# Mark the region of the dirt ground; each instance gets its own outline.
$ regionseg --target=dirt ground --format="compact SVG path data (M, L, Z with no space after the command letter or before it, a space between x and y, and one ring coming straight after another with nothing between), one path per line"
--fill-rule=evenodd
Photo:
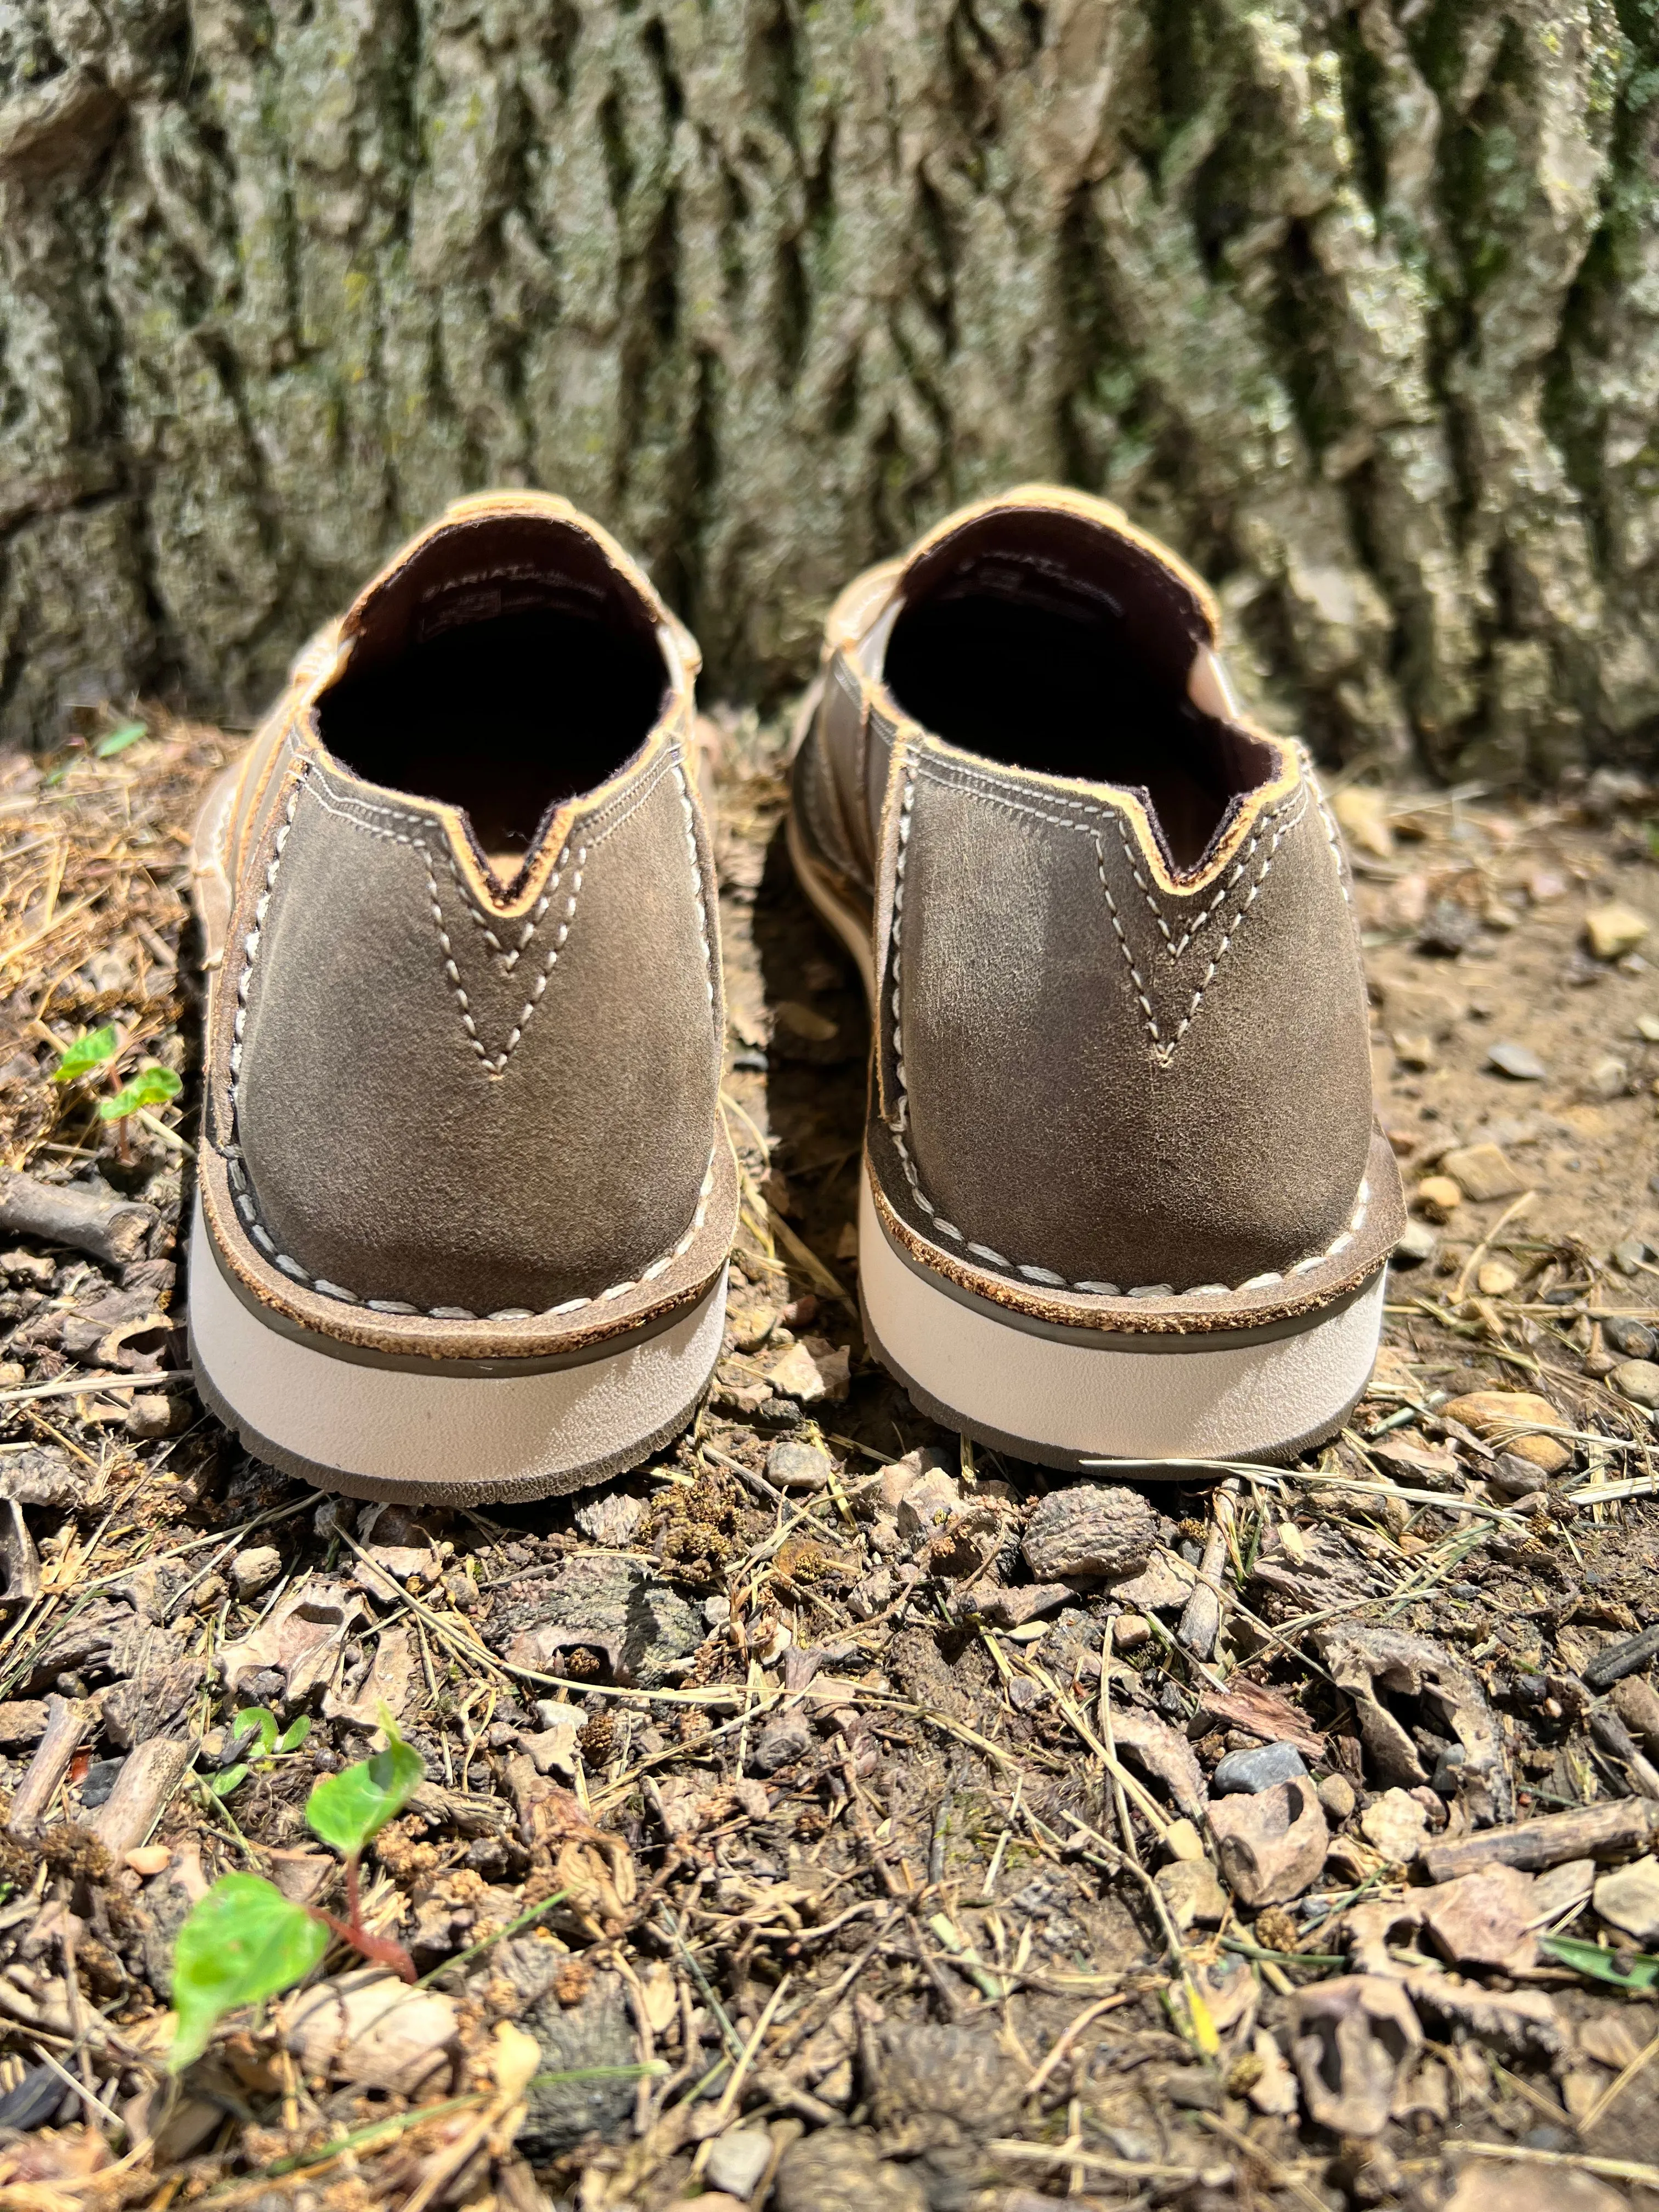
M0 763L0 1145L8 1170L149 1209L123 1261L0 1227L0 2208L216 2205L732 2212L1036 2212L1048 2202L1181 2208L1659 2206L1659 1697L1650 1679L1659 1533L1652 1443L1659 988L1659 793L1604 775L1543 802L1340 788L1373 980L1378 1102L1415 1199L1375 1383L1342 1439L1297 1470L1222 1469L1152 1486L1073 1484L970 1447L919 1416L862 1348L853 1231L867 1033L857 980L794 890L783 853L779 729L724 720L717 836L731 1016L727 1092L747 1189L725 1352L708 1404L676 1449L601 1492L492 1515L362 1508L319 1497L247 1458L190 1393L176 1231L189 1187L198 1017L182 864L193 799L234 741L156 716L145 737L98 758L99 725L57 757ZM299 1902L338 1908L341 1869L304 1823L313 1783L370 1750L383 1700L425 1764L426 1782L367 1863L364 1918L412 1954L415 1992L336 1944L306 1990L225 2018L205 2057L167 2075L172 1943L196 1899L223 1872L258 1871ZM50 1079L76 1034L112 1022L124 1074L154 1061L185 1079L176 1102L105 1122L98 1083ZM228 1725L249 1705L312 1724L295 1751L252 1757ZM501 2073L500 2022L533 2034L543 2069L526 2087ZM0 1223L29 1198L5 1179Z

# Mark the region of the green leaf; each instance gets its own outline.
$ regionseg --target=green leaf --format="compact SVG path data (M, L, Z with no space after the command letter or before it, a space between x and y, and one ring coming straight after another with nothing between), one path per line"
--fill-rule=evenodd
M77 1079L111 1058L118 1046L118 1032L112 1025L106 1025L81 1036L64 1051L52 1080L61 1085Z
M99 1112L104 1121L113 1121L146 1108L166 1103L179 1096L183 1087L181 1079L170 1069L153 1064L141 1070L115 1097L100 1103Z
M275 1747L278 1753L287 1753L295 1750L307 1740L312 1726L311 1715L302 1713L281 1736Z
M257 1728L261 1752L268 1756L275 1749L277 1738L276 1717L263 1705L241 1709L234 1717L231 1731L233 1742Z
M131 721L121 726L99 740L94 748L95 757L100 760L116 757L148 734L148 725L142 721Z
M1583 1940L1547 1935L1540 1939L1540 1948L1563 1964L1588 1977L1629 1990L1649 1990L1659 1986L1659 1958L1650 1954L1617 1952Z
M175 2073L201 2055L222 2014L271 1996L300 1982L321 1960L329 1939L327 1929L260 1877L240 1873L223 1875L193 1909L180 1929L175 1948L172 1996L179 2023L168 2063Z
M207 1786L211 1795L222 1799L231 1794L246 1777L251 1768L245 1763L239 1763L212 1778Z
M359 1853L369 1839L401 1810L425 1776L422 1759L403 1740L382 1708L382 1725L388 1739L385 1751L319 1781L313 1786L307 1808L307 1822L320 1838L348 1856Z

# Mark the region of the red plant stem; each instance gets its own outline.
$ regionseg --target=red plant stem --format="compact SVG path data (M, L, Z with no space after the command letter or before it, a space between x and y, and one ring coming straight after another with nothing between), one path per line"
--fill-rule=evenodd
M390 1967L411 1986L417 1981L415 1965L407 1949L394 1939L371 1933L362 1923L358 1856L355 1853L347 1857L344 1867L349 1921L343 1921L321 1907L306 1907L310 1916L328 1927L337 1938L344 1941L371 1961Z

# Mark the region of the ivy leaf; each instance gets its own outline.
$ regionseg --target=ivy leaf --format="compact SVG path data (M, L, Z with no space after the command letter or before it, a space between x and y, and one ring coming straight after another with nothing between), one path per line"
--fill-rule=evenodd
M135 720L122 725L100 739L94 748L95 757L100 760L116 757L148 734L148 725L143 721Z
M383 1708L381 1723L387 1738L386 1749L315 1784L307 1806L307 1821L321 1839L348 1856L357 1855L374 1835L398 1813L425 1777L422 1760L404 1741Z
M1592 1942L1569 1937L1548 1936L1540 1938L1540 1948L1560 1962L1589 1978L1631 1991L1645 1991L1659 1986L1659 1956L1611 1950Z
M283 1753L293 1752L301 1746L308 1735L313 1723L310 1714L301 1714L276 1741L275 1747L276 1752Z
M106 1025L77 1037L63 1053L52 1079L62 1085L77 1079L111 1058L118 1048L118 1032L112 1025Z
M167 2064L175 2073L201 2055L221 2014L278 1993L301 1981L320 1961L329 1941L328 1929L261 1878L240 1873L222 1876L192 1910L179 1932L174 1955L172 1997L179 2024Z
M213 1777L207 1785L211 1796L222 1799L231 1794L246 1777L250 1770L246 1763L239 1763Z
M181 1079L173 1070L154 1064L141 1070L114 1097L100 1102L99 1115L106 1121L119 1119L141 1109L168 1103L178 1096L183 1088Z

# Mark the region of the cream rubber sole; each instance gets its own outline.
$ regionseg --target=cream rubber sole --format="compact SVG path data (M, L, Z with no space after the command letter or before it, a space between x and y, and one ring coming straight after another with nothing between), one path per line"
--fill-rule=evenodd
M301 1339L260 1318L227 1282L198 1201L191 1243L190 1332L198 1387L204 1400L255 1456L319 1486L355 1497L461 1504L534 1499L595 1483L637 1464L681 1431L694 1414L720 1352L725 1318L726 1271L696 1304L667 1326L612 1350L527 1373L458 1372L435 1361L429 1373L342 1356L313 1335Z
M1366 1388L1380 1339L1386 1270L1346 1305L1292 1332L1244 1331L1242 1343L1210 1334L1150 1339L1079 1329L1022 1327L947 1289L896 1251L878 1217L866 1173L860 1180L860 1285L870 1345L931 1417L1023 1458L1072 1470L1097 1461L1289 1460L1335 1431Z

